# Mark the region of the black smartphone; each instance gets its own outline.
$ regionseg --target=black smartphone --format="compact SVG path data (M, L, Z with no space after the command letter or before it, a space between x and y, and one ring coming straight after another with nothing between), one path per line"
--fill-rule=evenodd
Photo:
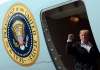
M99 70L99 64L98 60L99 56L99 52L94 38L93 35L91 27L89 21L85 6L83 1L79 0L75 0L77 1L66 2L50 7L42 10L41 13L41 18L42 26L44 34L44 35L49 52L54 63L57 69L58 70ZM75 45L77 46L72 46ZM87 45L86 43L87 41ZM83 44L84 42L84 46ZM79 45L76 45L77 44Z

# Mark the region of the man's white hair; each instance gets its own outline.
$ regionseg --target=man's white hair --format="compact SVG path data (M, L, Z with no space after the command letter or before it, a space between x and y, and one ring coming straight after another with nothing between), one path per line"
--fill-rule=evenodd
M85 29L81 29L83 30L80 30L80 34L84 32L85 33L89 34L89 30Z

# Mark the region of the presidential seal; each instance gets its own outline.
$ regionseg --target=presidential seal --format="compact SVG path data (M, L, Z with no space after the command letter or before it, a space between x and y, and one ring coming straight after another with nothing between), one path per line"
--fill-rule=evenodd
M15 4L9 9L4 18L3 27L2 32L4 33L2 34L4 46L7 52L12 59L17 63L21 65L26 66L32 65L36 61L39 54L39 36L35 21L34 17L33 17L31 12L30 11L25 5L21 4L17 3L19 4Z

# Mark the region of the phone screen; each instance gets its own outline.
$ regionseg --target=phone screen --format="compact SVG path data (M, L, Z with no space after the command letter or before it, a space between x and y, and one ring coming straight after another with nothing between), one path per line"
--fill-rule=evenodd
M49 52L54 63L57 69L60 70L61 68L67 70L65 69L72 70L99 70L99 64L98 60L99 56L99 52L93 36L92 30L89 22L85 6L83 2L81 1L73 1L75 2L67 3L66 5L66 2L62 4L51 7L44 10L42 12L41 18L44 35ZM57 60L54 59L56 58Z

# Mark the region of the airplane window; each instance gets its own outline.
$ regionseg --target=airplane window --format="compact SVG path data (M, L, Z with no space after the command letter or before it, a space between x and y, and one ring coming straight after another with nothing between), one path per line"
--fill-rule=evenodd
M98 49L96 45L95 40L93 36L92 31L88 18L86 10L83 2L81 1L77 1L67 4L64 3L64 5L52 8L46 10L42 12L41 20L42 22L42 26L44 33L44 34L48 49L56 67L59 69L61 68L58 66L64 66L65 69L72 70L99 70L97 66L98 66L99 62L98 64L99 53ZM56 57L59 60L55 60ZM59 65L60 64L61 64L63 65Z

